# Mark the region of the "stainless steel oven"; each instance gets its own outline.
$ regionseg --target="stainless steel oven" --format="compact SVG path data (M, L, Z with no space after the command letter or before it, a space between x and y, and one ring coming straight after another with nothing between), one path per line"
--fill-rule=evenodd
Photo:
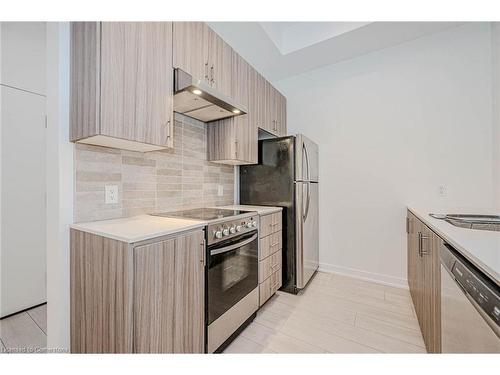
M256 217L251 219L251 228L245 225L246 232L208 245L207 250L208 259L207 266L207 302L208 345L207 349L209 353L215 352L233 336L238 329L253 317L258 308L258 249L259 243ZM228 225L227 230L230 234L233 226ZM219 231L209 229L207 233L216 233ZM233 225L235 234L236 230L237 225Z

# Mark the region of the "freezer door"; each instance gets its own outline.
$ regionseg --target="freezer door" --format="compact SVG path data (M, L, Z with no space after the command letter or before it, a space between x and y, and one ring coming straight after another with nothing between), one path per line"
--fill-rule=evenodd
M302 182L296 182L296 224L297 228L296 245L297 288L300 289L304 288L318 268L319 260L319 230L318 187L318 183Z
M300 134L296 136L296 181L307 181L318 182L318 161L319 153L317 144L312 141L303 135Z

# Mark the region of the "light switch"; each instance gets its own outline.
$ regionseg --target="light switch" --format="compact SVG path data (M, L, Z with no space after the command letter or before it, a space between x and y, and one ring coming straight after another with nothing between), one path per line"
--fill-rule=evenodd
M105 185L105 203L108 204L114 204L118 203L118 185Z
M217 188L217 193L219 197L222 196L223 196L223 185L218 184L220 185L217 186L218 190Z

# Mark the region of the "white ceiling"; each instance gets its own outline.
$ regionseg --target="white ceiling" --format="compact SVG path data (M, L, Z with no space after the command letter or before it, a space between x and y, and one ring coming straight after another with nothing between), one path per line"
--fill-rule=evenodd
M302 73L385 48L460 25L459 22L308 22L209 22L210 26L243 57L271 82L275 82Z
M302 49L326 40L343 34L369 24L368 22L259 22L260 25L268 35L281 53L283 55Z

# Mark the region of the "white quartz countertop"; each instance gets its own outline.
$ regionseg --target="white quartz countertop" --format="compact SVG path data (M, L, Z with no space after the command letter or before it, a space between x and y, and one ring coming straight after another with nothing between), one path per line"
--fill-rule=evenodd
M456 210L434 211L428 209L412 206L408 206L409 210L438 235L489 276L498 283L500 283L500 232L496 231L491 231L471 229L457 227L443 220L436 219L429 216L429 213L460 213ZM473 212L476 214L489 214L492 212Z
M248 211L255 211L260 215L265 215L277 212L282 211L282 207L266 206L244 205L227 205L229 206L224 206L218 207L216 208L227 209L239 210Z
M173 234L184 231L204 227L207 223L204 221L199 221L173 218L169 218L147 215L140 215L132 217L73 224L71 228L109 238L128 243L134 243L162 236Z

